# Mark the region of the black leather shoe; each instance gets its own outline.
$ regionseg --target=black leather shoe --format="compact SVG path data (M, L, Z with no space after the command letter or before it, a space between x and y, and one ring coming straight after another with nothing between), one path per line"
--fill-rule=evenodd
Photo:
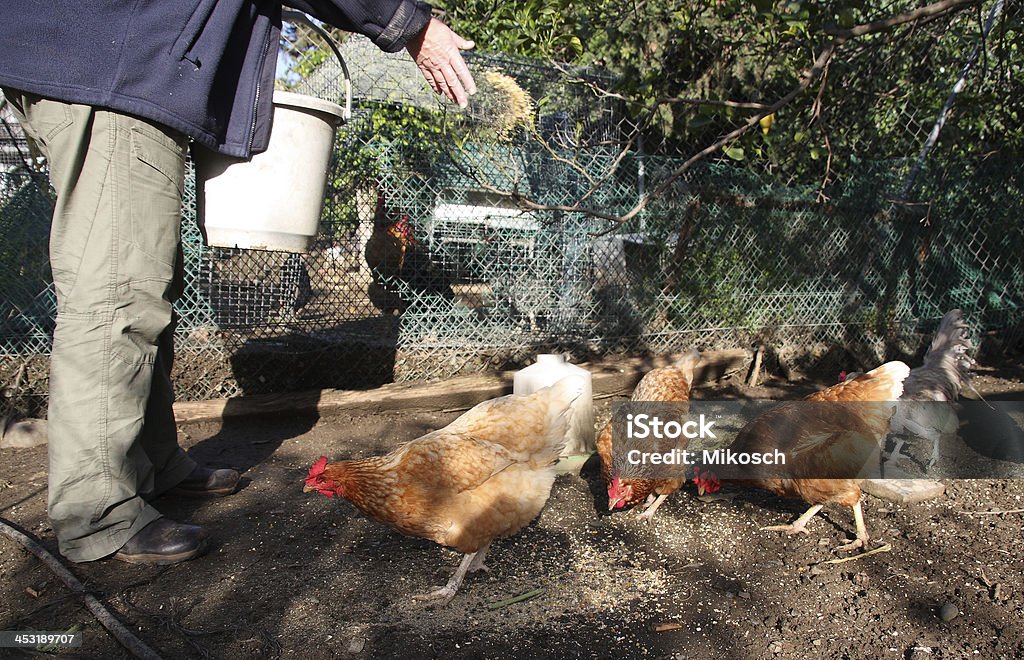
M166 518L160 518L150 523L137 533L114 554L112 558L131 563L145 563L161 565L175 564L197 557L207 550L207 536L200 526L178 523Z
M212 469L201 466L197 466L186 478L174 487L168 490L168 494L198 497L214 497L230 495L236 490L241 476L237 471L230 469Z

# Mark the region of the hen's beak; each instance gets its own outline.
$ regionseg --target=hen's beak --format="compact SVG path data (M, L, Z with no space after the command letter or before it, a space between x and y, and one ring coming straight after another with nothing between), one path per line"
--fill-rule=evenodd
M303 492L305 493L310 492L315 490L315 488L307 484L303 486Z
M622 506L624 501L624 498L609 498L608 510L611 511Z
M697 486L698 494L699 496L703 496L706 492L705 488L702 484L698 484Z

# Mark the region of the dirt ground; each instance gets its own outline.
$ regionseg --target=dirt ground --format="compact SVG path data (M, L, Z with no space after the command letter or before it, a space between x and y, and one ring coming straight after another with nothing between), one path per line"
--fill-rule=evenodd
M496 541L487 560L492 573L471 575L451 604L439 609L412 602L410 597L444 583L461 556L427 541L402 537L362 515L348 503L301 491L309 464L322 454L335 458L369 455L447 423L459 413L407 412L358 417L271 416L183 426L180 441L202 462L244 470L244 488L229 498L207 501L160 499L155 503L167 516L207 526L215 543L207 557L173 567L145 567L105 561L71 567L80 580L143 640L168 658L296 657L592 658L619 657L684 658L1012 658L1024 656L1024 480L947 481L947 494L935 501L903 506L868 497L864 506L868 528L893 551L841 564L823 564L853 531L850 511L833 507L811 522L809 536L788 537L759 528L795 519L803 505L754 490L740 490L731 501L703 502L689 485L668 500L649 526L627 511L609 515L594 460L576 474L560 475L543 514L517 537ZM62 657L119 658L127 654L47 568L13 542L0 535L0 630L84 631L84 646L61 651ZM0 516L35 534L56 553L45 510L46 448L0 450ZM701 386L700 397L793 398L821 384L774 381L754 389L735 381ZM1024 369L983 369L975 384L988 399L1024 399ZM496 609L493 603L539 589L544 592L529 600ZM0 655L26 657L40 653L5 648ZM607 418L610 399L599 401L598 422Z

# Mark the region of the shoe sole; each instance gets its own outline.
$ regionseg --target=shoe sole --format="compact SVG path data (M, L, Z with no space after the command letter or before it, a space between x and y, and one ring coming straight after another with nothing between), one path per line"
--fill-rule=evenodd
M120 552L114 553L113 558L127 563L138 564L168 565L180 563L197 557L205 553L208 548L208 542L204 539L197 548L173 554L162 554L150 553L130 555Z

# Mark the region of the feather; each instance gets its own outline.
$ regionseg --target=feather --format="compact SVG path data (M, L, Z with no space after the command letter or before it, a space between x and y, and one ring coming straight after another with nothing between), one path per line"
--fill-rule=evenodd
M967 354L971 347L971 343L967 336L967 325L963 318L961 310L955 309L945 313L921 366L912 370L904 385L903 400L928 401L955 401L958 397L963 385L970 377L973 361Z

